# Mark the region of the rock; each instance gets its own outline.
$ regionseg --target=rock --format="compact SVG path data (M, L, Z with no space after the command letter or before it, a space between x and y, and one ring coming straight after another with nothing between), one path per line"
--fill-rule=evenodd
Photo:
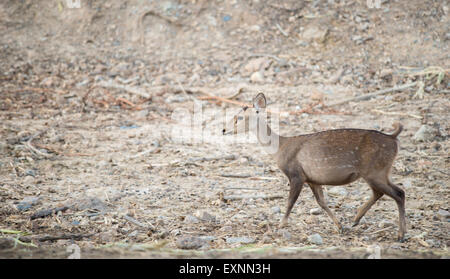
M448 219L450 218L450 214L447 210L439 209L437 213L438 216L444 219Z
M31 185L35 183L35 180L33 176L27 176L23 179L23 183L26 185Z
M114 241L114 236L112 232L110 231L106 231L108 232L101 232L98 236L99 240L103 243L109 243Z
M256 240L254 238L250 237L227 237L226 239L226 243L229 244L241 243L242 244L250 244L255 242Z
M314 208L310 210L309 213L313 215L317 215L321 214L322 210L319 208Z
M327 191L328 196L329 195L338 196L346 196L348 194L347 190L346 190L342 187L336 186L332 186L334 187L330 187Z
M184 223L191 224L195 224L200 222L199 219L194 216L190 215L186 215L184 219Z
M233 231L233 230L232 226L226 225L227 226L222 226L224 227L220 228L220 231L229 232Z
M434 130L433 128L427 125L422 125L416 133L414 134L413 139L414 140L418 142L424 142L432 140L435 137Z
M17 245L13 238L0 238L0 250L5 250L14 248Z
M406 188L410 188L412 185L411 179L405 179L404 181L403 179L402 185Z
M322 237L318 234L316 234L318 233L314 234L308 237L308 241L313 244L320 245L324 244L323 243Z
M281 211L280 207L276 206L275 206L271 208L271 210L273 214L277 214L281 213Z
M216 217L212 215L205 211L199 211L199 210L195 212L194 216L198 218L200 220L206 222L212 222L212 223L216 222Z
M128 237L136 237L138 235L139 231L137 230L136 230L132 231L132 232L128 234Z
M199 238L208 242L209 242L213 241L217 239L217 237L213 236L199 236Z
M293 237L292 236L291 234L288 230L284 229L280 229L278 232L278 234L284 238L284 239L289 240Z
M29 209L33 206L37 204L40 200L40 197L32 196L28 196L30 197L25 197L22 201L21 200L17 206L16 206L19 211L24 211Z
M261 58L256 58L251 60L243 67L242 74L245 76L247 76L251 74L252 73L259 72L257 71L263 70L270 66L271 60L267 58L263 57L259 57Z
M231 218L231 220L235 221L242 220L247 218L247 215L240 213L238 213L234 215Z
M261 242L264 244L268 244L273 242L273 240L269 235L265 234L264 234Z
M393 71L392 69L382 69L380 72L380 78L388 80L392 79Z
M177 239L176 244L177 247L181 249L196 249L205 248L209 246L208 241L199 237L195 236L189 236L185 237L182 237Z
M395 225L394 223L388 220L382 220L382 221L378 223L378 227L381 228L394 227Z
M264 83L264 76L261 72L257 71L259 72L255 72L251 75L250 80L251 82L256 83Z
M89 209L92 210L96 210L102 212L107 211L109 207L108 206L108 205L98 198L96 197L88 197L75 202L72 206L75 210L81 211Z
M321 43L325 42L329 33L329 29L327 28L320 28L317 26L310 26L305 29L300 36L302 40L309 42L316 42Z

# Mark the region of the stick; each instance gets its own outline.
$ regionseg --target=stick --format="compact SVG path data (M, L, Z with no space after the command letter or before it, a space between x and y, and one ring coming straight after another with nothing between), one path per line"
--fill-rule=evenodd
M63 239L69 239L80 240L83 238L89 237L95 235L95 233L90 233L92 234L66 234L51 236L52 235L36 236L30 236L32 237L27 236L23 236L19 237L19 240L29 242L31 242L31 240L36 240L40 242L47 241L53 241Z
M152 230L155 229L151 226L146 225L127 215L123 215L124 219L125 219L130 222L140 227Z
M41 131L30 137L30 139L26 142L25 146L33 152L38 155L40 155L46 158L51 158L52 156L52 155L44 153L35 148L31 143L35 137L36 137L46 132L49 129L44 129L46 130Z
M276 26L279 31L286 37L290 37L289 36L286 32L286 30L285 32L277 22Z
M39 211L33 214L30 218L32 220L40 218L43 218L58 212L61 211L65 211L70 207L66 206L62 206L64 207L59 207L51 209L47 209Z
M135 94L148 99L149 98L151 97L150 94L149 94L145 92L141 89L137 87L124 85L111 81L101 81L93 85L95 86L93 87L98 86L102 87L111 88L122 89L130 93Z
M224 196L223 199L226 200L233 200L250 199L257 199L261 198L262 199L266 199L270 200L283 198L283 196L279 195L271 195L269 196L265 195L261 194L263 195L236 195Z
M405 113L395 112L386 112L376 109L372 109L372 111L378 113L386 115L399 116L409 116L418 119L422 119L423 117L417 115Z
M414 86L418 83L416 82L415 82L403 85L381 90L368 94L363 95L361 96L349 98L329 105L327 105L327 107L336 106L348 103L349 102L355 101L366 100L376 96L381 95L388 93L403 90Z
M145 155L149 153L152 153L157 150L160 146L159 142L156 142L154 147L145 151L139 153L131 156L128 156L127 159L130 159L139 157Z
M221 174L220 176L224 177L233 178L248 178L252 176L249 174Z

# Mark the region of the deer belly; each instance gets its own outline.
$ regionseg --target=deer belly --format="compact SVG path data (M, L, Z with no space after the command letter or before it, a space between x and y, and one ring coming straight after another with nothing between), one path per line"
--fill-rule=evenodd
M336 166L325 166L321 167L303 168L306 175L306 181L309 182L321 185L341 185L350 183L354 181L360 177L360 176L355 166L351 165L340 165Z

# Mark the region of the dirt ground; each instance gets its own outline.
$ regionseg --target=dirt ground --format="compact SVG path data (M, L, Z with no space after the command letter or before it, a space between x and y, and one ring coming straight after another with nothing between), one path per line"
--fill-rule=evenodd
M80 0L80 6L70 6L65 0L31 1L7 1L0 2L0 258L65 258L78 253L81 258L186 258L264 258L449 258L449 232L449 106L449 45L450 40L449 7L447 1L368 1L364 0L270 1L250 0L215 1L195 0L141 1L137 0L107 1ZM398 136L401 146L392 170L392 181L406 191L407 236L405 242L397 242L398 212L395 202L389 197L382 197L355 228L350 226L356 211L371 195L371 189L361 180L346 186L324 187L329 206L347 230L340 235L327 214L319 208L309 187L304 187L290 217L289 227L282 229L277 228L285 209L289 188L287 180L270 157L255 143L224 144L223 140L179 142L173 136L174 129L195 120L173 118L178 108L193 113L200 104L205 111L218 113L228 108L237 109L240 103L249 103L258 91L266 94L270 108L276 106L285 112L280 115L280 134L294 135L336 128L362 128L390 132L394 122L402 122L405 130ZM200 121L203 131L221 131L221 122L206 115ZM371 98L356 98L375 92L381 93ZM403 85L401 90L378 91Z

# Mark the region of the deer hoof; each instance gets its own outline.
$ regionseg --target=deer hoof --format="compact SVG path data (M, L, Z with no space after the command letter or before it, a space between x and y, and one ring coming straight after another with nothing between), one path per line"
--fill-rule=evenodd
M286 219L284 219L280 222L279 227L280 229L283 228L287 227L288 223Z

